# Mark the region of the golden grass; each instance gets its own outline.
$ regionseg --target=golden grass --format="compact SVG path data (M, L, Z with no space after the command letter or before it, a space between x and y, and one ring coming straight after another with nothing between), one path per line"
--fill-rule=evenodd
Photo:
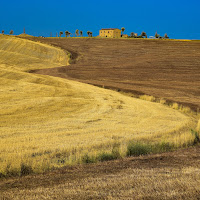
M200 133L200 119L199 119L197 127L197 131L199 131Z
M196 125L196 120L191 117L157 103L144 101L137 99L125 96L117 92L104 89L85 84L54 77L25 73L33 69L54 67L68 64L68 55L60 49L46 45L22 39L11 37L1 36L0 43L0 102L1 106L0 121L0 173L6 175L13 174L11 175L19 174L23 163L30 167L35 172L43 172L52 168L81 162L84 155L96 156L102 152L111 152L114 145L119 144L119 151L122 157L126 155L127 147L130 140L151 143L165 142L172 143L176 146L181 146L191 144L194 138L188 130Z
M6 65L7 70L8 69L14 69L19 71L23 71L35 69L39 69L44 68L44 66L48 67L49 68L58 66L67 65L68 63L68 56L63 50L45 44L37 43L24 39L9 36L1 35L0 38L0 64Z

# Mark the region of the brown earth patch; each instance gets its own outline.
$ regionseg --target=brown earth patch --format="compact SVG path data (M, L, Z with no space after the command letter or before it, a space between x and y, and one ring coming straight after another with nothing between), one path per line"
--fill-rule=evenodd
M52 69L37 70L36 73L44 74L81 81L87 83L112 89L116 89L127 92L151 95L160 98L164 98L174 102L178 102L191 108L195 111L200 108L200 42L198 41L155 40L135 39L108 39L86 38L51 39L45 38L35 38L35 40L58 46L65 50L69 51L72 55L71 65Z

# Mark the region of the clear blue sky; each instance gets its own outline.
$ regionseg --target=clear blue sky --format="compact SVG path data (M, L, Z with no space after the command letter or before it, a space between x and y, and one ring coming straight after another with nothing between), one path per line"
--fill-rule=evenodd
M170 38L191 39L200 39L200 0L137 0L118 0L114 1L104 0L93 1L77 0L11 0L1 0L0 5L0 31L4 29L6 34L12 29L14 30L14 34L19 34L23 32L23 27L26 27L26 33L37 36L41 35L45 36L49 36L51 31L55 37L56 32L65 31L75 32L76 29L82 30L85 36L88 30L93 32L93 35L98 35L100 28L118 28L125 27L125 33L135 32L139 34L144 30L148 36L154 35L156 31L161 35L168 34Z

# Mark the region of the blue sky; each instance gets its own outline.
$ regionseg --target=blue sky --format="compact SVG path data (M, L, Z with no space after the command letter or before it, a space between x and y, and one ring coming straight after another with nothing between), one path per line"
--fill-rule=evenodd
M18 0L5 1L1 0L0 5L0 31L4 29L6 34L12 29L14 30L14 34L19 34L23 32L23 27L26 27L26 33L36 36L42 35L45 36L50 36L51 31L55 37L56 32L65 31L75 32L76 29L82 30L85 36L88 30L93 32L93 35L98 35L100 28L118 28L125 27L125 33L129 35L131 31L139 34L144 30L148 36L154 35L156 31L161 35L168 34L170 38L185 39L200 39L200 0L160 0L162 1L154 0L136 0L118 0L114 1L104 0L93 1L77 0Z

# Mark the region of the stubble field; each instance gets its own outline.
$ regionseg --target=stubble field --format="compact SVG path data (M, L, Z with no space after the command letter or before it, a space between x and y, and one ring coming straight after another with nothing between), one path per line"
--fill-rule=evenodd
M57 77L48 76L44 74L72 79L112 88L139 93L146 92L138 90L118 87L121 72L112 73L103 68L100 74L100 66L110 66L111 61L119 63L130 61L134 63L128 53L125 60L118 47L116 51L123 57L111 57L116 52L112 49L105 54L101 46L101 52L95 41L100 41L104 48L109 47L110 40L105 40L105 44L100 40L80 39L40 40L54 44L72 53L71 65L64 67L57 67L68 65L68 55L62 50L43 44L15 38L2 36L0 43L1 114L0 121L0 163L1 177L45 172L57 168L70 165L123 157L127 155L127 147L131 141L138 142L145 144L142 148L150 147L156 152L169 150L173 148L190 146L193 142L195 137L190 133L190 128L196 129L198 117L187 109L180 111L158 103L138 99L109 90ZM175 153L144 157L137 159L128 159L99 164L79 165L44 174L21 178L2 179L0 192L1 198L30 199L108 199L147 198L158 198L161 194L166 198L198 197L199 190L198 186L199 178L199 159L197 155L199 147L188 150L180 150ZM185 91L180 92L180 102L189 105L194 110L198 108L198 86L193 96L188 94L190 102L184 101L183 95ZM177 159L177 164L168 164L175 161L169 157L174 155ZM150 86L148 95L155 95ZM155 182L159 180L164 186L160 187ZM173 94L169 100L176 100ZM166 161L153 162L159 160L166 158ZM177 188L168 187L168 183ZM193 155L190 160L187 155ZM91 49L94 54L89 55ZM199 62L195 56L195 63ZM126 79L129 86L130 79ZM149 163L149 168L144 167ZM119 40L119 44L125 40ZM27 73L36 72L41 74ZM108 85L108 78L111 82ZM111 75L106 77L106 73ZM144 185L148 183L150 187ZM148 195L149 191L153 195Z

